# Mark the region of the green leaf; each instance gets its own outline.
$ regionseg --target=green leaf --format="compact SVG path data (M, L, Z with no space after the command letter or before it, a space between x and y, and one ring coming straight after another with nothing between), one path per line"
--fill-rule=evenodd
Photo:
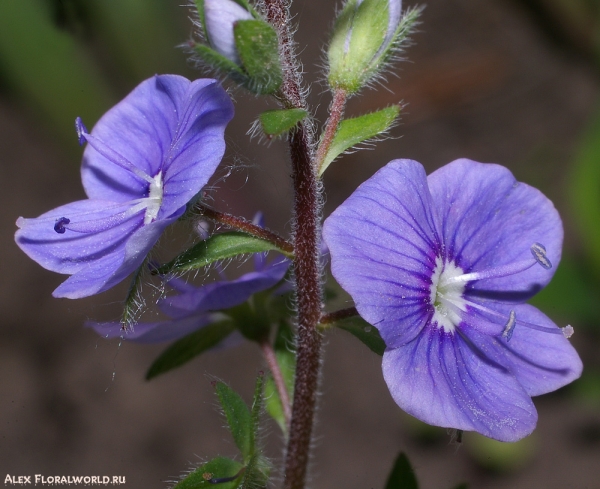
M400 105L394 105L378 111L354 118L343 120L340 124L338 129L319 171L319 175L322 175L331 163L341 154L345 151L356 145L381 134L385 132L389 129L400 113Z
M216 391L230 430L237 447L240 449L245 463L248 463L254 454L254 426L251 412L241 397L225 384L222 382L217 382L216 387Z
M283 78L279 57L279 50L277 34L271 25L261 20L239 20L234 27L234 37L238 53L244 69L249 78L249 82L245 87L258 94L270 94L276 92L282 84Z
M387 481L385 489L418 489L418 483L413 470L407 457L404 453L400 453L397 458L392 469L392 471Z
M294 108L293 109L287 109L267 111L259 115L259 121L263 131L267 137L272 138L288 132L308 115L307 110Z
M195 489L204 487L208 487L222 489L236 489L239 485L240 479L244 472L243 470L244 466L238 462L224 457L217 457L197 468L176 485L173 489Z
M378 330L359 316L355 316L335 323L335 326L350 333L362 342L375 353L382 356L385 351L386 347L384 340L381 337Z
M204 267L214 262L234 257L245 254L264 252L273 250L281 252L285 254L286 252L278 248L271 242L240 232L233 231L214 235L207 239L198 243L189 249L179 255L169 263L159 268L155 273L164 274L177 271L188 271Z
M228 319L210 324L187 336L177 341L170 346L153 362L146 375L146 379L149 380L172 369L181 366L202 353L215 346L228 336L235 328L232 322Z
M94 56L66 31L62 30L53 23L53 2L41 2L37 0L22 0L18 1L0 1L0 54L2 78L2 91L6 92L12 102L18 101L28 104L38 117L36 121L46 123L62 141L67 149L76 147L73 123L76 116L80 116L90 127L112 104L113 99L107 84L94 60Z

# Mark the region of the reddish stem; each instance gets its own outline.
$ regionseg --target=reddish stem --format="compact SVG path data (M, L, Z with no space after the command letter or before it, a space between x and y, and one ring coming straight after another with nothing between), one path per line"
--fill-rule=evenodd
M214 210L198 202L195 208L200 214L210 219L230 227L270 242L282 251L289 255L293 255L294 251L294 246L282 237L275 233L269 230L256 225L250 221L240 217Z
M320 354L322 338L316 327L321 316L322 302L321 268L319 255L320 241L320 219L321 197L316 168L312 159L313 136L306 119L290 132L289 138L294 194L294 276L296 288L297 321L296 354L296 372L290 429L285 462L284 487L288 489L303 489L305 484L315 411L320 368ZM284 107L306 109L306 103L301 86L300 71L297 67L290 30L289 0L263 0L267 19L278 33L280 56L284 76L279 98Z
M270 370L278 392L282 405L286 428L289 430L291 415L291 409L290 400L286 384L285 383L281 369L272 346L268 341L263 341L260 345L265 360Z
M336 89L334 92L332 101L329 108L329 115L321 141L318 148L315 160L316 162L317 171L320 175L322 165L335 136L343 116L347 95L343 89Z

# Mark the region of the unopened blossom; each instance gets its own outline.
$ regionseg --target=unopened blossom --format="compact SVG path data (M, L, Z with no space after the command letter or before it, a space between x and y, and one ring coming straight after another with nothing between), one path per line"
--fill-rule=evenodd
M534 431L538 415L530 397L554 391L581 376L582 362L568 340L573 328L558 328L545 314L524 302L548 284L560 260L563 235L561 219L551 202L539 191L519 181L504 167L462 159L452 162L428 176L419 162L395 159L359 187L324 223L324 237L330 250L333 275L354 300L359 314L378 329L387 346L383 359L383 375L393 398L403 410L429 424L477 432L500 441L515 441Z
M250 12L232 0L204 0L204 19L206 31L209 43L218 53L227 58L234 63L239 65L240 61L235 42L234 31L234 27L236 22L244 20L251 20L254 18Z
M23 251L45 268L71 276L54 291L54 297L80 298L104 291L120 282L139 267L166 227L182 215L188 202L205 186L219 164L225 149L224 130L234 113L231 99L214 79L200 79L192 82L177 75L159 75L142 82L122 101L107 112L89 133L80 119L75 122L81 145L86 143L81 171L83 186L88 198L58 207L34 219L18 218L15 239Z
M226 318L227 310L248 301L252 295L272 288L282 282L291 262L284 258L277 258L268 264L265 257L260 254L255 257L255 270L232 280L222 279L199 287L179 279L172 279L167 283L177 293L162 299L158 302L159 310L171 319L149 323L140 322L130 329L123 329L121 323L88 323L87 325L106 338L118 338L140 343L156 343L177 340L212 323ZM287 284L283 284L282 289L286 288Z
M377 0L367 2L363 0L348 0L339 14L333 33L328 52L328 57L330 72L328 77L330 84L334 87L343 89L350 93L354 93L360 89L382 70L391 53L396 49L405 36L408 25L401 27L402 15L402 0Z

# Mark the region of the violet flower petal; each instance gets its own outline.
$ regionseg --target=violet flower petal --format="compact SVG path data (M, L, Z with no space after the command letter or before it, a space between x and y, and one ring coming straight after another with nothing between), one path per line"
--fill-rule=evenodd
M551 201L538 190L526 184L516 181L511 172L502 166L489 164L485 165L466 159L461 159L448 164L428 176L428 183L433 201L443 227L442 231L448 259L453 260L467 273L500 266L531 258L531 245L541 242L553 267L547 270L540 266L534 266L522 272L505 277L476 281L469 285L470 293L486 297L496 297L502 293L502 299L523 302L547 285L560 262L563 234L561 220Z
M537 412L528 394L508 369L488 356L487 344L496 340L468 328L460 334L447 334L440 328L428 326L414 341L399 348L386 350L383 359L383 372L385 380L396 403L406 412L433 425L470 431L476 431L486 436L502 441L516 441L531 433L536 426Z
M435 265L435 253L440 247L436 222L432 212L432 201L428 190L426 173L419 163L409 160L398 160L378 171L375 176L363 183L325 222L323 230L324 239L330 250L333 276L353 298L359 314L370 323L378 328L388 347L398 346L414 339L425 325L431 312L423 308L423 300L429 296L430 278ZM404 327L398 328L400 322Z
M201 79L191 82L183 77L175 75L159 75L142 82L124 99L105 114L93 128L90 134L152 178L161 172L164 186L163 202L157 218L161 219L170 216L199 192L213 174L221 160L225 147L223 136L226 124L233 118L233 105L227 94L214 79ZM82 167L82 182L89 198L124 201L148 196L148 183L105 156L88 143L84 153L84 161Z
M107 339L116 338L122 338L132 342L149 344L177 340L209 324L214 321L213 315L209 314L195 314L174 320L150 323L138 323L131 329L123 330L121 324L117 322L105 323L97 323L89 322L85 325L95 330L98 334Z
M513 307L518 321L509 342L499 338L498 345L506 352L506 360L504 364L508 366L519 382L530 396L536 396L554 391L570 383L580 377L583 366L580 358L568 339L564 336L558 327L544 314L536 308L527 304L521 304ZM521 321L555 330L559 334L551 334L520 324Z
M19 218L16 223L19 228L15 236L16 241L26 254L45 268L56 272L70 274L76 273L101 257L120 252L124 247L127 236L142 225L144 213L144 208L132 213L134 205L130 202L118 203L101 200L83 200L64 205L43 214L37 218ZM69 230L61 234L55 231L54 227L56 222L65 216L69 217L72 225L83 224L103 219L105 225L96 232L74 232Z
M168 297L160 301L159 306L162 312L173 317L179 317L187 311L217 311L231 308L246 302L252 294L272 288L283 279L290 265L289 260L285 259L280 262L268 265L265 269L245 274L234 280L227 280L210 283L201 287L198 287L191 291Z

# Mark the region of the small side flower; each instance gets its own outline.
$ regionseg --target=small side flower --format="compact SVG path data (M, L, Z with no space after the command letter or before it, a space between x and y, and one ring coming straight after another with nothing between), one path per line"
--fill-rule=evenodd
M290 266L290 260L280 257L267 264L263 255L257 255L255 262L255 270L232 280L222 279L199 287L187 283L181 279L170 279L167 285L177 293L162 299L158 303L160 311L171 319L159 322L139 323L130 329L123 329L122 324L118 322L106 323L98 323L90 322L86 324L105 338L118 338L139 343L156 343L177 340L209 325L229 317L234 320L228 313L228 311L247 302L253 295L273 288L283 280ZM288 291L284 287L281 292Z
M193 82L177 75L159 75L144 81L122 101L107 112L89 133L79 117L75 123L80 144L87 143L81 168L82 182L88 199L67 204L47 212L34 219L18 218L15 241L21 249L44 268L71 276L54 291L54 297L79 298L103 292L120 282L139 267L166 227L178 219L184 212L187 204L207 183L219 164L225 149L224 129L233 116L233 105L228 95L214 79L200 79Z

